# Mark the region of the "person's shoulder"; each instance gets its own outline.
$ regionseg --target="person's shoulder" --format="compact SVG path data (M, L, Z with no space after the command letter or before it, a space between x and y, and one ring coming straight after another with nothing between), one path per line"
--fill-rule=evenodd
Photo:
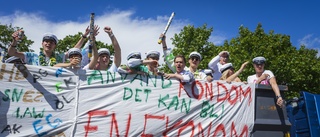
M264 73L271 74L269 73L273 74L274 73L270 70L266 70L262 73Z
M256 77L254 76L257 74L252 74L254 75L249 75L248 78Z
M38 54L34 52L20 52L23 54L29 56L38 56Z

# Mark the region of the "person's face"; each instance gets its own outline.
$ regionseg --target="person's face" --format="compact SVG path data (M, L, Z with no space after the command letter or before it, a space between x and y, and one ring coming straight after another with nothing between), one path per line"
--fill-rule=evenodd
M224 65L224 64L228 63L229 58L228 54L223 54L220 58L220 64Z
M191 67L196 67L197 68L200 62L200 59L198 57L194 56L193 56L189 58L189 63Z
M234 74L234 68L230 68L228 71L228 76L230 76Z
M110 58L111 57L107 54L101 54L98 59L98 62L102 63L109 64Z
M150 60L154 60L159 61L159 58L155 57L149 57L146 59ZM151 64L153 65L149 64L147 64L151 66L149 67L154 67L154 68L158 67L158 64Z
M52 40L44 40L42 43L43 50L47 52L53 52L56 47L56 45L54 41Z
M174 64L176 68L177 73L179 73L183 71L185 66L185 62L184 62L183 58L179 57L178 56L175 60Z
M262 73L264 70L264 68L265 64L254 64L254 68L257 74L258 73Z
M72 54L69 58L70 62L75 59L79 60L80 62L82 58L81 55L75 54L73 56Z

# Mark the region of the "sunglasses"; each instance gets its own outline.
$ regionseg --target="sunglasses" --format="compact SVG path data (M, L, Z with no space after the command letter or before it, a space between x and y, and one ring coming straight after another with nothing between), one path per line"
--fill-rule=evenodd
M190 57L191 60L193 61L193 60L197 61L201 60L197 57Z

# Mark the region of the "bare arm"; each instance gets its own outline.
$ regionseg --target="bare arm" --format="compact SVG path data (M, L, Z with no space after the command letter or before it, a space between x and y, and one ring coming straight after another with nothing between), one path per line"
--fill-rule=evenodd
M83 45L85 40L90 32L89 27L89 25L86 29L84 34L82 35L80 39L74 47L75 48L81 49L82 45ZM98 33L99 28L96 24L95 27L95 36L99 33L99 31ZM69 57L68 56L68 52L65 52L65 58Z
M162 34L159 36L162 37L162 45L164 57L164 60L166 64L173 73L175 73L176 72L173 61L174 61L174 56L172 52L173 51L168 50L166 42L166 36Z
M90 62L88 67L90 70L94 69L98 61L97 61L99 56L98 53L97 48L95 42L95 37L94 39L94 43L93 41L94 45L92 46L93 50L93 55L92 53L93 57L92 55L93 58Z
M81 48L84 43L84 42L88 35L90 31L89 28L89 26L88 26L85 31L85 32L81 37L80 39L74 47L74 48L78 48L81 49Z
M272 88L277 98L277 106L278 104L281 108L282 107L283 99L282 99L278 85L276 81L276 78L274 77L272 77L269 82L270 82Z
M70 61L70 63L59 63L55 65L53 66L55 67L68 67L75 66L80 63L80 59L72 59L74 60Z
M257 80L256 83L259 84L260 84L260 82L268 78L269 75L265 73L266 74L262 74Z
M232 81L236 80L236 82L241 82L241 81L238 77L240 74L242 72L249 62L248 61L244 63L243 63L240 69L236 72L227 78L226 81L229 83Z
M113 60L117 68L118 67L121 65L121 49L117 40L110 27L106 26L104 29L105 32L108 33L109 36L112 42L112 44L114 47L114 60Z
M25 60L25 56L23 52L19 52L16 50L17 42L20 38L19 39L18 34L20 31L24 31L23 30L19 30L15 32L12 34L12 39L13 39L11 44L10 45L8 49L8 53L10 56L14 56L18 57L23 60Z
M97 61L99 56L98 54L97 47L95 41L96 43L96 39L95 36L97 36L99 32L97 31L100 29L97 25L94 27L94 31L93 40L94 45L92 45L93 51L93 55L92 53L93 57L92 55L93 58L90 62L88 67L90 70L94 69L97 63L98 63Z
M183 76L180 74L164 74L164 77L167 79L174 78L178 79L182 81L184 80Z

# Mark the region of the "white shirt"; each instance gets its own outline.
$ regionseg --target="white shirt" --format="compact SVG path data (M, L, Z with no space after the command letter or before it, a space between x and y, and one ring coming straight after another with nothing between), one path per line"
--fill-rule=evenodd
M182 82L187 82L191 84L194 80L194 76L191 72L184 70L183 71L179 73L175 72L178 74L182 75L183 79L183 80L180 81Z
M220 70L222 66L219 61L220 61L220 56L218 55L212 59L208 64L208 67L212 69L214 71L213 76L213 80L219 80L221 78L222 74L220 71Z
M174 64L174 56L171 50L169 49L162 51L164 52L165 62L169 68L172 72L176 73L176 70ZM207 75L204 72L204 70L198 70L192 74L195 76L192 76L196 79L206 80ZM192 73L188 67L186 66L185 65L184 70L189 72Z
M274 78L274 74L269 70L263 70L265 71L261 74L267 74L270 76L266 77L268 78L264 80L259 83L257 83L255 82L259 79L258 78L256 75L256 74L249 76L248 75L247 82L250 83L254 83L259 84L270 85L269 81L273 76Z

